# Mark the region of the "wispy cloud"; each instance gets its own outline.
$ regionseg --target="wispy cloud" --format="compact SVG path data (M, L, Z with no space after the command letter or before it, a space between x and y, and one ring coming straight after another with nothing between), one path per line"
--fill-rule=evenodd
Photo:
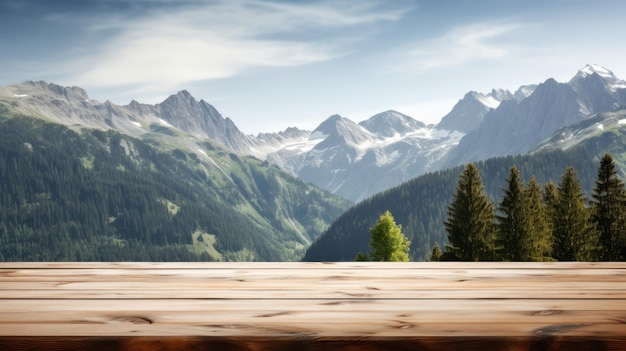
M510 47L503 38L521 28L520 24L503 24L481 23L453 28L442 36L429 40L412 44L408 51L408 56L410 61L407 65L410 70L418 71L424 71L429 69L460 66L473 61L500 59L506 57L509 53Z
M157 86L163 89L171 89L189 82L228 77L235 75L250 68L268 66L293 66L333 59L350 51L342 46L358 26L397 20L406 12L407 8L391 8L374 1L359 2L345 1L324 1L300 3L289 3L255 0L219 1L209 3L201 2L178 6L161 7L161 11L150 13L144 18L135 19L117 18L113 20L95 22L90 26L93 31L115 33L111 38L104 38L103 44L92 54L78 58L72 65L80 70L74 79L82 84L105 87L122 86L146 89Z

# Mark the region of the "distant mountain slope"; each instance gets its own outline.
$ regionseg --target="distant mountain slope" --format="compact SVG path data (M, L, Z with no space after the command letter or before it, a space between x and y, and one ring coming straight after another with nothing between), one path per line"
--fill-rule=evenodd
M626 105L626 82L614 76L612 72L598 65L587 65L582 69L567 83L559 83L552 78L537 86L527 98L520 100L505 100L495 109L488 112L479 127L465 135L456 148L449 153L439 166L443 168L492 157L527 153L559 129L582 121L597 113L612 111Z
M463 133L437 129L395 111L386 111L358 124L344 117L337 115L331 116L310 133L308 138L294 139L292 143L274 151L268 152L267 160L286 168L303 179L343 197L355 201L359 201L432 169L434 163L457 144Z
M442 247L447 240L444 224L447 214L447 207L451 201L462 167L458 167L423 175L372 197L354 206L335 221L329 229L313 243L304 256L304 261L353 261L358 252L369 252L368 244L370 237L369 229L373 226L384 211L389 210L398 224L402 225L403 231L412 242L410 254L412 260L421 261L426 260L435 241ZM499 201L511 166L516 165L527 182L533 174L542 185L549 180L558 183L566 167L573 165L583 185L583 189L589 193L596 175L599 159L604 150L595 150L597 154L589 154L588 148L581 146L567 151L556 150L521 156L511 156L491 159L477 163L487 192L491 201ZM626 139L621 139L621 144L625 145Z
M110 130L68 127L19 114L0 103L0 260L168 260L298 260L306 248L350 203L324 192L257 159L240 156L209 141L198 141L194 150L161 147L176 143L176 137L156 131L143 133L144 141ZM70 89L63 93L77 93L78 98L84 98L78 90ZM95 112L107 107L98 104ZM177 130L164 127L175 135ZM110 122L123 123L122 118Z
M468 92L436 126L427 126L395 111L387 111L374 116L369 120L357 124L344 117L333 116L324 121L308 139L301 137L275 149L266 149L266 159L323 188L354 201L359 201L422 174L493 157L528 153L560 128L583 121L595 113L612 111L626 104L626 82L618 78L608 69L592 64L583 67L568 83L560 83L551 78L538 85L524 85L513 93L507 90L495 89L488 93Z
M618 167L624 172L626 171L626 109L611 112L599 113L576 124L561 128L557 131L548 139L538 145L533 152L538 152L562 149L560 150L582 149L593 155L599 155L604 152L611 153Z
M450 130L455 130L463 133L467 133L479 127L485 116L489 111L498 107L502 101L509 100L521 100L527 97L533 92L536 87L535 85L521 86L514 94L507 90L494 89L488 94L484 94L473 91L467 93L437 125L437 129Z
M128 106L120 106L107 101L103 103L90 99L83 89L76 87L62 87L53 83L39 82L26 82L22 84L4 87L0 87L0 101L15 111L44 118L54 122L70 126L74 125L105 130L112 129L121 133L140 137L148 133L161 132L172 135L174 131L188 139L211 139L232 150L239 152L250 150L251 144L247 137L235 125L230 119L224 117L212 106L203 100L197 101L185 90L169 97L161 103L154 105L142 104L133 100Z

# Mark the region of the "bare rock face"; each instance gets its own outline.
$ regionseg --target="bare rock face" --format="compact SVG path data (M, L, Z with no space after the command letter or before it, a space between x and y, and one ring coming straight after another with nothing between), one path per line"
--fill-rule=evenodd
M514 94L504 89L494 89L488 94L479 93L474 91L468 92L441 121L437 126L438 129L453 130L464 133L467 133L476 129L480 126L488 112L498 107L503 101L514 100L520 101L528 97L535 89L536 85L521 86Z
M495 109L488 112L478 128L468 133L461 141L456 149L450 152L446 159L442 161L441 167L448 167L492 157L526 153L548 138L556 131L562 127L578 123L597 113L612 111L624 105L626 82L617 78L608 70L596 65L588 65L567 83L559 83L551 78L536 87L531 95L521 100L505 100Z
M473 91L467 93L440 122L437 126L440 129L455 130L463 133L467 133L479 127L482 122L485 115L491 110L497 107L503 99L507 98L512 99L508 96L490 96Z
M243 134L229 118L225 118L211 105L202 100L197 101L188 91L184 90L174 95L172 95L162 102L155 106L158 116L165 121L175 127L199 138L209 138L217 141L232 150L240 152L246 152L250 150L251 143L245 134Z
M108 101L103 103L90 99L83 88L73 87L63 87L55 84L43 82L27 82L23 84L5 87L0 92L0 102L8 103L15 109L22 112L35 114L65 125L75 125L106 130L113 129L123 133L138 136L157 131L165 132L171 136L177 134L167 129L176 129L199 139L211 139L232 150L245 153L251 149L251 141L235 125L230 119L223 117L214 107L202 100L197 102L186 90L171 96L161 103L156 105L142 104L134 100L129 105L121 106Z

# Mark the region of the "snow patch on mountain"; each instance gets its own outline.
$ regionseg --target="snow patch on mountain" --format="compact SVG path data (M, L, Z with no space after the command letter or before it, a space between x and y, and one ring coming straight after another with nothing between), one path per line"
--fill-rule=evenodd
M286 144L282 149L291 151L295 151L303 153L310 151L314 148L317 144L316 140L306 140L308 141L298 143Z
M383 154L376 158L376 166L381 167L385 166L386 165L391 164L395 162L399 159L400 155L399 151L395 150L392 153L388 154Z
M494 108L494 109L498 107L501 101L490 95L478 94L476 96L477 100L483 104L484 105L490 108Z
M326 134L318 130L316 130L310 134L309 140L323 140L327 138L328 136L328 134Z
M158 120L160 124L170 127L172 127L172 125L168 122L160 118Z
M610 78L614 77L613 73L609 70L604 67L601 66L596 64L587 64L586 66L579 71L580 75L584 77L584 76L591 75L595 73L599 75L604 78Z

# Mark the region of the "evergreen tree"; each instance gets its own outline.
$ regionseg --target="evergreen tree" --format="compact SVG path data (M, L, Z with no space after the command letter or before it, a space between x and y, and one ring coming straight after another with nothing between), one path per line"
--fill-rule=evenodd
M501 259L508 261L525 261L529 260L531 252L529 240L530 235L529 230L529 218L527 217L528 205L525 194L523 190L523 184L519 170L513 166L507 179L508 188L503 189L504 194L501 202L497 209L499 213L496 217L498 241Z
M524 194L526 199L527 211L526 216L529 235L529 243L530 251L527 259L531 261L542 261L551 260L552 247L553 243L551 225L546 208L544 206L543 196L540 185L533 176L524 190Z
M405 262L410 260L408 254L411 242L407 238L402 232L402 226L397 224L389 211L386 211L379 219L376 225L370 229L371 237L369 246L372 248L371 259L374 261L384 261Z
M463 261L472 261L491 260L495 259L494 216L494 205L490 203L484 190L479 171L474 164L470 163L464 169L459 178L457 186L453 195L453 201L448 207L448 218L444 223L450 245L445 249L448 251L446 257L455 257Z
M600 255L600 259L606 261L618 261L623 260L626 247L626 192L623 181L619 177L617 173L616 166L611 155L607 153L602 159L598 171L598 176L593 189L591 203L593 211L592 214L592 220L595 224L600 234L600 242L602 249Z
M355 261L359 261L360 262L365 261L369 261L369 256L368 254L364 254L359 252L356 256L355 259Z
M558 195L552 212L553 218L553 234L554 238L553 257L560 261L591 261L597 259L598 238L598 234L593 224L590 220L590 210L585 207L585 198L581 190L577 175L572 167L568 167L562 178L557 189Z
M441 261L443 253L442 252L437 242L436 241L433 247L429 258L431 262L434 262Z

